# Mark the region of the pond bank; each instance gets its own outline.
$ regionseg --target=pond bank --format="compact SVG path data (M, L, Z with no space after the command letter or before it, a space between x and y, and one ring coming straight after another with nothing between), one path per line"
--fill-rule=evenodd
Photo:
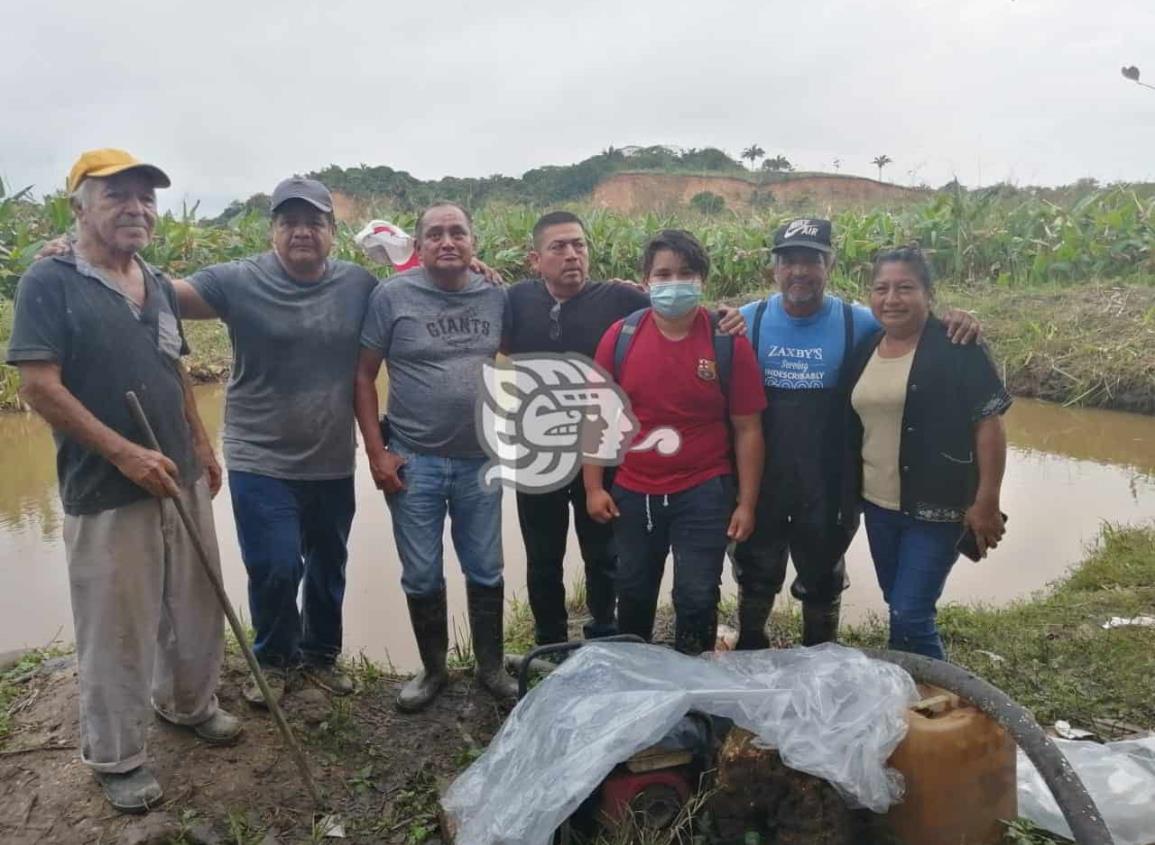
M157 724L152 732L150 751L168 802L143 821L108 812L90 775L77 760L75 668L67 657L51 660L46 671L32 671L43 655L32 655L0 677L0 713L8 716L7 736L0 735L0 783L13 785L0 796L0 840L18 842L118 841L151 825L159 837L137 841L278 843L316 840L304 795L267 714L247 708L240 696L244 667L234 654L228 660L219 693L223 706L245 717L246 731L242 743L231 750L202 747L184 731ZM1044 724L1062 717L1079 726L1095 727L1105 719L1146 729L1155 728L1155 705L1150 696L1150 678L1155 676L1155 628L1101 628L1113 616L1155 615L1155 526L1104 529L1099 545L1069 577L1046 593L1002 609L950 606L942 612L944 635L952 659L992 681L1032 709ZM435 805L438 786L476 758L508 712L473 686L467 673L457 672L447 694L427 713L401 717L391 706L401 680L366 661L353 661L361 691L350 699L331 699L313 688L297 687L285 698L289 718L305 745L323 789L343 819L349 842L431 843L439 841ZM525 650L531 635L527 608L513 606L508 626L509 650ZM881 625L868 623L845 631L846 643L878 645L885 636ZM776 646L796 643L798 620L780 614L773 621Z
M975 311L983 322L986 335L1012 394L1062 403L1155 414L1155 286L1083 284L1062 287L1002 288L989 285L969 287L945 286L939 291L940 306L955 306ZM192 354L186 362L193 379L204 384L226 380L232 360L226 329L218 321L186 321L185 328ZM12 368L0 367L0 411L19 408L16 373ZM5 347L10 329L12 303L0 300L0 348ZM739 299L742 303L755 298L753 293Z

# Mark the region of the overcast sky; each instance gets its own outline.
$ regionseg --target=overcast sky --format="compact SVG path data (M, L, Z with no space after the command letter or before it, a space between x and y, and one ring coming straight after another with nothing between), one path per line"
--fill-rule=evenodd
M421 177L519 175L536 165L573 163L612 145L718 146L735 156L753 141L801 169L830 170L838 157L844 173L877 175L871 159L884 152L895 161L884 173L888 181L940 185L956 175L966 184L1061 184L1087 175L1102 180L1155 180L1155 92L1124 80L1119 67L1135 63L1155 85L1155 3L1150 0L840 0L784 2L777 0L578 0L569 3L463 2L302 2L298 0L199 0L190 4L42 0L6 5L0 42L0 176L11 188L33 184L38 195L59 188L78 152L91 147L120 146L167 169L175 184L162 198L169 209L199 199L204 213L215 213L232 199L271 189L281 177L328 165L385 164Z

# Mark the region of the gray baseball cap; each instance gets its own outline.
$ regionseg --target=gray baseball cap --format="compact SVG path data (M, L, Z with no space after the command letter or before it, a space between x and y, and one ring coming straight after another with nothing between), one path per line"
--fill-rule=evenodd
M321 182L298 176L294 176L279 183L272 194L271 203L271 210L275 213L278 208L287 201L297 199L305 201L319 210L326 213L333 213L333 203L331 193Z

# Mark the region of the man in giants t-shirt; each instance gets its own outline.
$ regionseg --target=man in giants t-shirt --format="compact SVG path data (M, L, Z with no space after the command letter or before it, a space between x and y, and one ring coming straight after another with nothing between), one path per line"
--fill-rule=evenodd
M397 276L373 294L362 334L356 386L356 412L374 480L385 493L402 567L402 581L424 669L400 693L396 704L404 712L418 711L431 703L447 681L448 626L442 544L445 516L449 514L454 545L466 578L472 640L479 682L499 698L516 698L516 684L502 669L504 590L501 539L501 490L483 490L480 471L487 460L475 430L475 409L483 366L501 349L509 319L506 293L469 272L475 242L468 212L453 203L428 208L419 218L414 240L423 266ZM386 440L379 420L375 380L384 359L390 376Z

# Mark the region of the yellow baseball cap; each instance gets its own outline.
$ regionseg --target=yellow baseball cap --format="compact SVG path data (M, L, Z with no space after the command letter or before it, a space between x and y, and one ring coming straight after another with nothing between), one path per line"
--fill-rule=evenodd
M127 170L136 169L145 171L153 180L156 187L167 188L171 186L171 180L162 170L154 165L140 161L129 153L119 149L106 148L87 151L81 154L69 173L67 186L70 193L75 191L84 179L91 177L107 177Z

